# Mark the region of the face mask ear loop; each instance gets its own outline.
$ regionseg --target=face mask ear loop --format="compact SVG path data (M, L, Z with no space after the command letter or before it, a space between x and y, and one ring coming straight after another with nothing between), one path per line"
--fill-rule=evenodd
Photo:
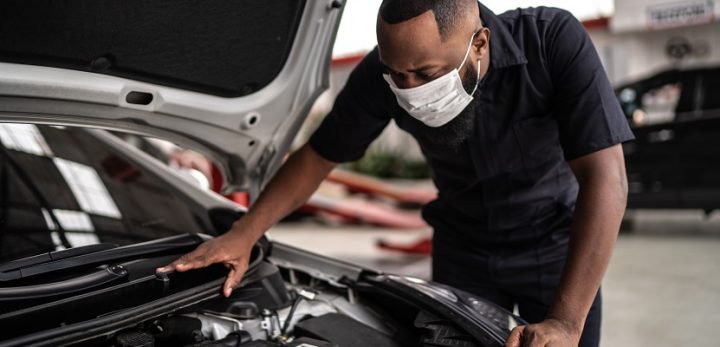
M465 63L469 55L475 35L477 34L477 32L472 35L472 36L467 50L462 62L458 68L456 69L459 70L460 70Z
M475 86L473 90L470 94L472 97L477 90L479 85L480 79L481 63L481 59L478 59L477 74L476 78L476 82Z

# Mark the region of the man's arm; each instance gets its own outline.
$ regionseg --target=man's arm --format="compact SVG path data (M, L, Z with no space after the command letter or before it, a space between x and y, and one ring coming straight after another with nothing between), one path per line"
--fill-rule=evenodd
M554 302L545 321L541 323L515 328L505 346L577 346L580 338L587 314L597 293L609 262L625 210L627 195L627 183L622 145L615 145L568 162L578 181L580 188L571 228L568 255L561 282Z
M222 263L228 267L230 271L223 287L224 296L229 296L233 288L238 285L247 268L252 247L267 229L301 205L309 198L323 180L336 165L322 157L312 149L310 145L306 144L299 150L291 155L279 170L245 216L236 221L228 232L199 246L196 250L183 256L167 266L158 269L159 273L173 270L181 272L204 267L216 263Z
M332 109L306 144L289 158L250 208L247 214L233 224L231 230L219 237L202 244L195 250L165 267L157 269L160 272L174 270L183 271L200 268L216 263L224 263L230 270L223 288L224 295L229 296L233 288L238 285L247 267L251 249L264 232L286 215L298 207L308 199L321 182L338 163L352 161L361 158L368 146L382 131L391 119L384 105L390 90L382 77L382 67L379 62L377 49L373 49L352 72L345 86L336 99Z

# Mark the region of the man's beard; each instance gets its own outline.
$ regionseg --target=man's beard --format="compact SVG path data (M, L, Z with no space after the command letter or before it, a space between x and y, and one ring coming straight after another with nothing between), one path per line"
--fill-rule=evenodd
M457 151L461 145L465 143L472 134L474 130L475 110L475 99L454 118L449 122L439 127L430 127L423 124L418 130L416 136L421 143L430 145L435 147L440 146L440 148L447 147ZM462 85L469 95L475 87L478 81L478 77L476 66L469 64L462 79ZM479 94L479 88L475 94Z

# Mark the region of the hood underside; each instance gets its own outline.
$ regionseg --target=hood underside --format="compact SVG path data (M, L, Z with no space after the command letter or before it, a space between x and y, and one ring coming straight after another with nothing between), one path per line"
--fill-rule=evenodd
M11 1L0 2L0 121L92 127L131 132L165 139L206 154L219 166L225 177L225 191L243 190L256 194L264 182L276 169L315 99L328 86L329 60L344 1L289 1L285 0L215 1L168 0L148 2L137 0Z

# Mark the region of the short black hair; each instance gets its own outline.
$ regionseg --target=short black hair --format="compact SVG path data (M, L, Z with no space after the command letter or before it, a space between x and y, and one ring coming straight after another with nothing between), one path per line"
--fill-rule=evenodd
M444 40L449 36L462 18L464 18L465 12L469 10L471 5L477 6L477 0L383 0L379 10L379 14L382 20L390 24L396 24L410 19L420 15L428 11L432 11L436 21L441 39Z

